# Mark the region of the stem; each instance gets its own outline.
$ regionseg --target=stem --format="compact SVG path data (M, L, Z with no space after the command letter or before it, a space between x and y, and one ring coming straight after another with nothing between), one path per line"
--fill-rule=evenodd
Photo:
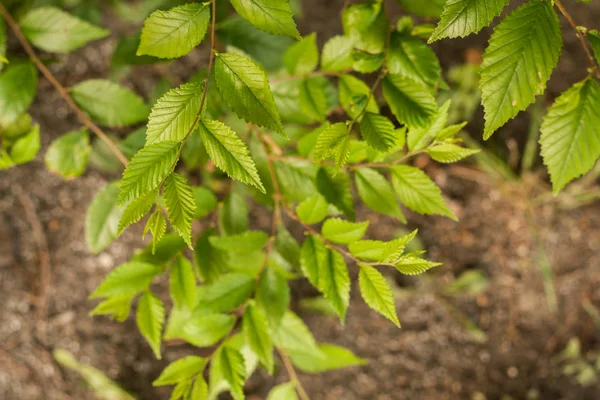
M590 72L596 76L596 77L600 78L600 71L596 62L594 55L593 55L588 42L582 33L577 27L576 23L572 17L565 8L560 0L555 0L555 4L560 12L575 31L578 38L587 56L590 68Z
M290 377L290 380L294 385L299 396L301 400L311 400L302 385L298 377L294 367L286 353L280 348L276 347L277 350L288 373Z
M350 70L347 70L338 72L321 71L317 71L310 73L302 75L293 75L285 76L277 78L270 80L270 83L273 84L296 79L300 79L320 76L327 77L338 77L346 73L352 72Z
M4 18L7 24L13 32L31 60L45 77L56 89L79 119L82 124L95 134L108 145L111 150L123 165L127 167L128 161L126 156L122 153L118 147L75 103L72 99L67 90L54 76L46 67L37 56L35 52L23 34L19 26L12 17L2 3L0 3L0 13Z

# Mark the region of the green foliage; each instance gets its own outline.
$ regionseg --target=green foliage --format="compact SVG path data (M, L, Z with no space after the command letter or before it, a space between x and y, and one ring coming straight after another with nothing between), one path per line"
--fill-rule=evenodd
M145 220L144 234L151 232L152 242L110 273L89 297L101 299L90 315L107 315L119 321L127 320L134 305L138 329L159 359L162 340L178 339L200 348L206 357L188 356L169 364L153 384L174 386L171 399L213 399L227 389L236 400L244 398L244 383L259 365L274 374L277 352L303 372L313 373L366 364L364 360L337 345L318 344L307 326L290 309L290 303L324 310L344 321L350 302L352 268L358 267L358 290L368 306L400 327L393 291L385 276L393 274L419 275L442 264L425 259L425 251L410 251L417 232L386 240L368 240L366 228L380 218L357 214L363 207L406 223L401 206L424 215L436 214L456 219L437 184L422 169L423 164L458 162L479 151L464 146L459 132L465 127L456 110L474 109L479 96L471 90L468 101L449 91L445 80L476 86L476 66L469 66L470 75L445 74L435 53L427 43L477 33L498 18L478 72L486 123L482 134L485 140L542 94L561 53L562 35L554 1L529 0L500 20L508 0L398 0L402 10L440 21L416 26L407 14L396 20L382 0L353 1L341 10L343 33L325 40L314 33L301 37L294 16L296 2L285 0L244 0L192 2L158 0L132 3L109 2L116 16L142 24L141 32L119 38L112 58L110 79L89 79L60 91L84 125L55 139L43 156L49 169L68 180L84 173L89 164L111 175L124 169L121 179L109 184L95 196L86 217L85 238L91 252L101 252L128 226ZM595 29L577 28L588 53L588 76L555 99L541 125L541 153L556 194L570 181L591 170L600 156L598 135L600 100L600 36ZM5 24L0 18L0 170L34 160L45 135L27 112L38 90L35 65L8 54ZM110 33L58 8L22 5L19 23L26 39L36 48L55 53L68 53ZM188 73L193 77L174 86L171 77L161 78L149 92L149 104L132 90L117 83L137 66L185 56L205 40L208 64ZM447 295L464 291L475 293L487 284L485 277L468 275L446 288ZM269 400L303 398L301 383L296 378L271 390ZM291 300L293 280L305 278L321 294L314 299ZM170 302L150 292L151 283L168 275ZM412 162L418 156L431 162ZM260 206L272 215L254 210Z

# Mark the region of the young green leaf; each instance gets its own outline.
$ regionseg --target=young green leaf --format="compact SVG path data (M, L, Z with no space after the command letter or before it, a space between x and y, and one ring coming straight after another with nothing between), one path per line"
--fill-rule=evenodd
M36 156L41 148L40 133L40 128L38 123L30 129L28 133L18 139L12 144L10 152L10 157L15 164L23 164L33 160Z
M441 18L436 28L429 38L429 44L443 38L449 38L464 37L472 33L476 33L491 23L494 18L500 14L504 7L508 4L509 0L449 0L445 5Z
M157 209L149 218L143 232L143 236L145 237L149 231L152 235L152 254L156 253L157 246L165 234L166 230L167 223L162 211Z
M161 97L154 106L150 115L147 128L147 144L165 141L173 141L180 142L190 134L194 126L201 101L202 93L202 85L192 82L171 90Z
M118 206L118 202L119 188L118 183L111 183L101 190L94 198L87 210L85 228L85 236L86 242L90 250L96 254L103 250L117 237L119 232L118 227L119 221L124 211L124 207Z
M316 373L334 370L354 366L366 365L367 361L357 356L351 351L345 348L338 346L324 343L319 345L320 355L317 355L301 351L295 351L289 354L294 365L304 372L311 373Z
M447 0L430 0L426 1L420 0L396 0L401 6L409 12L415 14L419 16L426 17L439 18L443 10L443 7Z
M408 275L416 275L421 274L434 267L442 265L441 263L433 262L416 257L412 256L403 257L399 262L395 263L395 268L403 274Z
M155 11L145 20L141 35L141 41L136 55L150 55L161 58L176 58L186 55L203 40L207 30L210 18L210 3L194 3L175 7L167 11Z
M448 143L441 143L441 144L433 146L427 149L427 153L435 160L442 163L453 163L461 160L471 155L476 154L481 151L477 149L470 149L459 146L454 144Z
M342 12L342 18L343 28L346 36L352 39L355 48L374 54L383 52L387 36L388 24L381 2L377 1L369 1L350 5L344 8Z
M381 262L385 257L386 247L386 243L382 241L374 240L360 240L349 244L349 249L352 255L362 260L367 261L376 261Z
M331 168L321 167L317 174L317 189L325 198L329 204L333 204L351 220L355 219L354 201L351 190L350 178L347 172L343 171L337 172Z
M147 245L141 252L133 257L133 260L147 262L160 267L167 267L171 260L180 252L186 248L186 244L180 236L174 233L164 234L165 236L155 243L155 245L151 244ZM152 219L154 214L163 214L159 211L157 211L149 218ZM166 229L166 219L162 218Z
M132 296L148 288L154 277L161 272L160 268L152 264L138 261L131 261L120 265L113 270L109 274L88 298L110 297L131 295Z
M266 191L260 178L254 161L251 156L247 146L232 129L219 121L207 120L204 119L199 122L199 131L206 149L210 157L218 168L224 171L232 178L254 186L265 193Z
M215 66L215 75L218 88L224 100L239 117L249 122L274 130L283 136L287 138L264 71L257 65L246 57L236 54L219 54L216 59Z
M318 283L318 287L325 297L331 302L342 322L344 321L347 308L349 304L350 290L350 280L346 263L342 255L336 251L329 249L323 261L319 266L318 272L319 276Z
M171 363L162 371L160 375L152 384L154 386L162 386L173 385L185 380L192 378L197 375L202 373L207 363L207 359L197 356L186 356Z
M137 325L140 332L150 345L155 355L159 359L161 359L161 351L160 347L161 341L161 334L165 319L165 312L164 305L152 292L148 291L143 294L139 301L136 316Z
M576 84L556 99L542 123L540 140L542 157L549 171L554 193L558 193L568 182L590 170L595 164L600 155L600 138L597 133L600 125L600 84L591 77Z
M291 382L278 385L272 388L267 397L267 400L299 400L295 391L295 385Z
M18 120L21 115L26 111L33 101L37 90L37 72L35 66L30 63L20 63L9 66L4 73L0 75L0 125L5 127Z
M227 235L233 235L242 233L248 230L249 222L249 212L248 205L245 198L241 195L234 191L225 199L219 213L219 227L222 234Z
M243 355L237 350L228 346L222 346L217 352L212 362L213 363L212 367L217 371L229 385L230 392L235 400L240 400L244 398L243 389L244 382L246 377L245 362Z
M114 296L107 299L98 304L89 314L90 316L101 315L109 315L113 318L120 322L124 322L128 318L130 311L132 301L136 295L124 295L122 296Z
M176 142L160 142L145 147L136 154L128 165L123 174L119 199L119 203L122 204L142 196L157 189L164 180L171 172L176 161L178 149L180 144Z
M447 123L451 102L449 99L441 106L436 114L431 118L426 126L416 128L412 128L408 131L406 143L409 151L417 151L425 149L428 146L439 136Z
M186 307L190 310L194 308L196 301L196 295L197 289L196 284L196 280L192 265L190 261L182 255L178 255L173 263L170 275L169 284L171 297L175 306L175 307L182 308Z
M300 352L310 354L314 357L322 357L323 355L316 342L312 334L300 317L288 310L282 319L281 324L274 328L273 335L273 339L276 345L287 352Z
M399 75L390 75L383 80L383 94L390 107L392 112L399 122L406 124L409 128L426 126L429 120L437 111L437 106L434 97L424 84Z
M593 50L596 60L597 63L600 64L600 33L596 30L589 30L588 33L587 37Z
M257 28L271 34L284 35L295 37L300 37L293 18L293 13L288 0L230 0L237 13Z
M273 350L274 350L267 323L267 319L260 309L253 304L249 304L246 309L243 316L243 325L242 329L247 342L252 350L255 352L263 366L272 374L274 370Z
M252 292L254 288L255 281L251 276L238 273L229 273L221 276L211 284L206 286L200 299L199 304L202 309L206 309L217 313L230 311L244 303Z
M229 257L227 253L217 249L211 246L209 239L217 233L212 229L207 229L197 239L194 250L194 258L196 266L200 273L202 280L206 283L212 282L220 276L225 271L228 266Z
M394 299L394 295L391 288L383 275L378 270L371 266L361 264L359 274L359 281L360 291L365 303L374 310L378 312L393 322L396 326L400 327L400 323L398 319Z
M73 179L83 174L87 166L91 147L89 143L89 136L87 130L81 130L65 134L52 142L45 155L45 164L50 171L58 174L66 179Z
M289 305L290 299L290 291L288 283L286 279L278 273L276 269L270 267L265 269L260 278L256 292L255 298L258 306L264 311L269 322L270 326L274 327L278 326Z
M342 107L351 118L356 118L363 110L366 106L366 111L378 114L379 112L379 108L373 96L369 96L372 90L363 81L350 74L345 74L339 77L338 92L339 90L339 100Z
M312 235L306 236L306 238L301 249L300 260L301 269L304 275L315 288L319 288L320 266L326 262L327 254L327 249L323 241L318 236Z
M421 170L415 167L404 165L400 165L391 168L392 176L392 182L395 190L404 205L416 212L428 215L435 214L444 215L454 220L458 220L453 213L447 206L442 196L441 191L437 185Z
M170 397L169 400L176 400L185 399L188 397L192 382L191 379L187 379L180 382L175 385L174 389L173 389Z
M191 239L191 223L194 217L196 210L196 205L193 191L191 186L187 182L186 178L176 173L172 173L165 179L164 191L163 195L168 213L170 223L173 228L186 242L190 248L192 248Z
M325 219L328 213L328 206L327 202L324 197L319 194L317 194L308 198L302 202L297 206L296 212L298 216L304 223L309 224L315 224L320 222Z
M374 211L398 218L401 222L406 222L405 218L401 211L392 187L386 178L374 169L364 167L355 169L355 182L356 188L361 199L365 205Z
M217 198L211 190L206 187L202 186L193 187L194 196L196 204L196 212L194 218L198 219L202 218L206 216L210 213L216 210L218 202Z
M331 125L327 121L324 125L323 129L319 129L318 136L312 152L313 157L316 161L320 161L324 159L337 154L347 138L349 137L347 125L341 122L332 124Z
M302 80L300 84L299 101L300 108L311 121L323 121L326 117L328 105L325 90L321 83L320 79L317 77L309 77Z
M352 57L353 40L345 36L334 36L327 41L323 47L321 59L321 70L328 72L338 72L348 70L352 68L354 61Z
M206 400L208 397L208 386L202 375L198 375L195 380L191 390L189 400Z
M286 51L284 55L283 61L290 75L302 75L310 73L317 67L319 59L319 54L316 42L316 34L313 33L304 37L299 41L291 45Z
M20 19L19 24L24 35L35 46L45 51L59 53L68 53L81 47L91 41L107 37L110 33L109 31L95 26L83 20L69 14L55 7L40 7L32 9Z
M383 152L388 152L394 148L399 141L397 132L392 122L388 118L378 114L366 112L360 122L360 129L363 139L374 149Z
M441 78L441 69L438 58L431 48L425 44L419 39L408 34L396 32L392 34L389 49L387 55L387 66L390 73L399 75L422 84L430 89L430 91L434 90Z
M113 82L101 79L91 79L79 83L72 87L70 93L74 101L85 111L89 114L92 119L103 125L114 128L133 125L146 120L149 114L149 109L144 100L132 91Z
M544 92L546 83L558 61L562 45L562 36L558 18L549 2L540 0L533 0L523 5L509 15L495 28L483 57L480 73L480 86L485 115L484 139L488 139L496 130L534 102L535 96Z
M267 244L269 237L264 231L247 231L243 233L230 236L213 236L209 238L210 244L215 248L230 252L249 253L264 248Z
M325 239L335 243L346 244L359 240L364 236L369 225L369 221L357 223L350 222L339 218L330 218L323 224L321 232Z
M157 199L157 192L152 191L129 203L125 209L119 222L117 232L119 234L130 225L135 223L142 219L151 209Z
M202 313L195 313L188 321L183 328L183 338L192 345L199 347L206 347L211 346L217 343L230 332L233 326L235 320L230 315L224 314L211 314L205 315Z

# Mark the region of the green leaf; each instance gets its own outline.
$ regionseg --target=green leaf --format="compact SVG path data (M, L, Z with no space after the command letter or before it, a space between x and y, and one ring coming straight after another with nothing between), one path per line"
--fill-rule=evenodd
M261 275L258 285L255 298L258 306L264 311L271 326L273 327L278 326L285 313L288 308L290 300L290 291L287 280L273 268L267 267Z
M334 36L327 41L323 47L321 59L321 70L328 72L338 72L348 70L352 68L354 61L352 57L353 40L345 36Z
M355 219L354 201L351 191L351 187L349 175L344 171L337 172L330 168L321 167L317 174L317 190L324 196L328 203L333 204L351 220Z
M219 228L223 235L233 235L242 233L248 230L249 222L248 214L249 214L248 204L243 196L234 191L224 201L219 213Z
M33 160L39 152L41 146L40 137L40 128L38 123L30 129L28 133L18 139L12 144L10 152L10 157L15 164L23 164Z
M600 84L591 77L581 82L577 83L555 100L542 123L540 140L542 157L549 171L555 195L570 181L589 171L596 163L600 155L600 138L598 134L598 127L600 127Z
M288 310L285 314L281 321L281 324L274 328L273 339L276 345L287 352L300 352L310 354L316 357L322 356L322 352L317 345L315 340L311 332L301 319L295 314Z
M294 365L304 372L311 373L317 373L339 369L354 366L360 366L368 364L364 359L358 357L348 349L336 345L328 344L319 344L321 356L316 356L310 353L300 351L290 353L290 357Z
M186 138L191 132L195 125L202 97L202 85L192 82L171 90L161 97L154 106L150 115L147 128L147 144L165 141L173 141L180 142Z
M277 263L283 265L285 269L290 271L298 268L299 266L300 247L298 242L286 228L284 224L278 226L273 249L272 248L271 257L274 258L276 252L279 255L278 260L281 262Z
M301 249L300 259L300 263L303 274L315 288L319 288L319 271L322 264L326 262L327 254L327 249L323 241L318 236L312 235L306 236L306 238Z
M140 332L150 345L157 359L161 359L161 351L160 347L161 341L161 334L165 319L165 312L164 305L153 293L148 291L143 294L139 301L136 316L137 325Z
M191 390L189 400L206 400L208 397L208 386L206 382L203 377L199 375L195 380Z
M443 7L447 0L430 0L426 1L420 0L397 0L398 3L409 12L410 12L423 17L429 17L438 18L443 11Z
M178 149L180 145L176 142L160 142L143 148L136 154L128 165L123 174L119 199L119 203L122 204L156 190L172 170L177 158Z
M188 397L189 392L191 389L191 379L190 379L179 382L175 385L174 389L173 389L170 397L169 400L175 400L184 399Z
M295 37L300 37L293 18L293 14L288 0L230 0L237 13L257 28L271 34L285 35Z
M295 391L295 385L291 382L278 385L272 388L267 397L267 400L299 400Z
M481 151L477 149L470 149L459 146L454 144L448 143L442 143L438 145L435 145L427 150L427 153L435 160L442 163L453 163L461 160L471 155L476 154Z
M222 314L212 314L206 315L195 313L190 319L183 328L183 338L192 345L199 347L207 347L216 344L230 332L234 324L234 319L230 315Z
M243 233L230 236L213 236L209 238L210 244L215 248L230 252L249 253L264 248L267 244L269 237L264 231L247 231Z
M264 193L267 193L260 178L254 161L247 146L233 130L219 121L207 120L202 119L199 124L199 131L207 152L217 167L224 171L232 178L254 186Z
M366 112L360 122L360 129L363 139L374 149L383 152L388 152L396 146L398 142L398 135L392 122L387 118L378 114Z
M408 131L406 143L409 151L416 151L424 149L432 143L441 133L447 123L449 110L451 103L450 99L440 107L436 115L431 118L426 126L417 128L412 128Z
M495 17L499 15L505 6L508 4L509 0L450 0L446 2L440 21L430 37L429 42L431 43L443 38L449 38L464 37L472 33L476 33L491 23Z
M325 239L335 243L346 244L359 240L364 236L369 225L369 221L357 223L350 222L339 218L330 218L323 224L321 232Z
M202 218L206 216L211 212L215 211L217 207L218 201L215 195L211 190L206 187L202 186L194 186L193 189L196 205L196 212L194 218L198 219Z
M63 135L51 143L45 155L45 164L50 171L58 174L66 179L72 179L81 175L86 169L91 148L89 142L88 132L85 130L71 132Z
M370 96L371 90L363 81L353 76L353 75L346 74L339 77L339 82L338 86L339 94L339 102L350 118L356 118L366 106L366 111L378 114L379 112L379 108L373 96ZM362 105L361 102L357 102L357 99L362 99Z
M403 274L408 275L416 275L421 274L434 267L442 265L443 264L439 263L433 262L419 258L420 257L407 256L395 264L396 269Z
M157 242L155 246L151 244L145 247L142 252L134 256L134 260L146 262L162 267L173 259L177 254L185 249L186 245L183 239L179 236L173 233L169 233L164 235L161 240ZM166 226L166 221L163 216L163 220ZM162 215L159 210L157 213Z
M141 35L141 41L136 55L150 55L162 58L176 58L186 55L204 39L210 19L210 3L194 3L175 7L167 11L155 11L144 23Z
M160 375L152 384L154 386L164 386L177 384L179 382L192 378L197 375L202 373L207 363L207 359L197 356L193 356L189 355L179 359L171 363L162 371Z
M0 18L0 71L2 71L5 63L8 63L8 60L6 59L7 41L7 37L6 28L5 24L4 19Z
M87 210L85 228L85 239L88 246L91 251L96 254L103 250L118 236L119 230L118 231L119 222L124 211L124 207L119 207L118 202L119 188L117 183L111 183L103 188L94 198Z
M483 57L480 73L481 78L479 86L482 92L482 102L485 113L484 139L488 139L497 129L516 116L518 112L524 110L535 100L535 96L544 92L546 83L558 61L562 45L562 37L559 21L549 1L533 0L520 7L509 15L495 28Z
M294 160L284 162L280 161L275 161L275 170L277 178L280 182L288 182L288 184L280 186L281 191L285 199L291 202L302 201L316 192L315 180L317 169L316 165L312 161Z
M319 77L309 77L302 80L300 84L299 101L300 108L307 117L312 121L321 121L325 120L328 108L327 99L324 87L321 84Z
M129 203L125 209L119 222L117 232L119 234L130 225L135 223L142 219L151 209L157 198L157 193L152 191Z
M401 222L406 222L405 218L401 211L392 187L386 178L374 169L361 167L355 170L355 182L356 188L361 199L367 207L377 212L398 218Z
M387 36L388 24L381 2L377 1L369 1L348 6L343 9L342 14L342 20L344 31L346 36L352 39L355 48L374 54L382 52L384 49Z
M114 128L133 125L146 120L149 114L149 110L143 99L130 90L117 84L107 80L97 79L91 79L79 83L72 87L70 93L74 101L85 111L89 114L92 119L103 125Z
M182 308L186 307L190 310L194 308L196 301L196 295L197 289L196 284L196 280L192 265L190 261L182 255L178 255L173 263L169 278L170 293L175 307Z
M176 173L172 173L165 179L164 191L163 195L168 213L170 223L173 228L186 242L190 248L192 248L191 237L191 223L194 217L196 210L196 205L193 191L191 186L187 182L186 178Z
M198 268L201 277L204 282L213 282L222 273L223 273L227 266L228 257L226 253L211 246L209 240L210 237L216 235L213 229L206 229L198 238L194 250L194 258L197 269Z
M328 206L327 202L323 196L319 194L317 194L308 198L300 203L297 208L296 212L301 221L307 224L314 224L318 223L322 221L327 217L328 211Z
M441 78L441 68L437 57L433 50L419 39L408 34L396 32L392 34L389 48L387 56L387 63L388 69L391 74L396 74L422 84L431 90L435 89Z
M167 223L162 211L157 209L149 218L143 232L143 237L145 237L149 231L152 235L152 254L156 253L156 249L158 244L166 233L166 227Z
M349 304L350 290L350 280L346 263L342 255L336 251L329 249L323 263L319 264L318 275L318 287L325 297L331 302L342 322L344 321L347 308Z
M600 64L600 33L596 30L589 30L588 33L587 37L590 43L594 53L597 63Z
M395 190L404 205L416 212L427 215L436 214L443 215L457 221L457 216L448 208L442 196L441 191L437 185L421 170L411 166L402 165L391 168L392 176L392 182Z
M212 284L207 285L200 299L200 307L217 313L230 311L243 304L253 291L255 282L251 276L239 273L230 273L218 277Z
M374 72L381 68L385 57L383 53L377 54L370 54L366 52L358 51L353 51L352 56L354 61L353 65L353 69L358 72L367 74Z
M96 306L89 314L90 316L101 315L109 315L113 318L120 322L124 322L128 318L130 311L132 301L136 295L131 295L115 296L111 297L103 301Z
M427 125L429 118L433 116L437 111L437 106L433 96L424 84L399 75L389 75L383 81L383 94L390 107L392 112L400 123L405 124L411 128L416 127L423 127Z
M39 7L31 10L20 19L19 24L24 35L35 46L45 51L59 53L68 53L81 47L91 41L107 37L110 33L109 31L95 26L85 21L71 15L55 7Z
M274 370L273 350L274 350L273 344L270 335L266 317L259 308L252 304L249 304L246 308L243 317L243 325L242 329L247 342L252 350L255 352L263 366L272 374Z
M304 37L299 41L291 45L286 51L284 55L283 61L290 75L302 75L307 74L315 70L318 65L319 58L319 54L316 42L316 34L313 33Z
M235 400L244 399L243 388L246 376L245 363L243 355L235 349L228 346L223 346L218 350L213 359L213 367L223 378L229 385L231 394Z
M160 268L152 264L138 261L131 261L120 265L113 270L109 274L88 298L110 297L131 295L132 296L148 288L154 277L161 272Z
M348 132L348 128L345 123L340 122L332 124L331 125L327 121L319 131L312 153L313 157L316 161L320 161L329 157L334 156L339 153L341 147L343 147L345 142L349 135Z
M33 101L37 90L37 72L35 66L30 63L18 63L7 68L5 72L0 75L0 125L4 127L18 120L21 115L24 114Z
M247 121L275 131L286 137L287 136L283 127L264 71L257 65L247 58L237 54L219 54L216 59L215 66L215 75L218 88L224 100L237 115Z
M361 265L359 273L359 284L362 297L369 307L378 312L393 322L396 326L400 327L400 323L398 319L394 299L394 295L390 286L383 275L374 267L366 265Z

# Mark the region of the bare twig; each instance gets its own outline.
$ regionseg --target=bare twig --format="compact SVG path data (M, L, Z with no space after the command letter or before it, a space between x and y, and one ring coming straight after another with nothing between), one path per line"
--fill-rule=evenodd
M2 3L0 3L0 13L4 18L7 24L14 33L31 60L46 78L56 89L79 119L82 124L95 134L108 145L111 150L125 167L128 163L128 159L120 150L116 144L88 117L86 113L79 108L72 99L67 90L54 76L41 61L23 34L19 26L12 17Z
M287 371L291 381L294 385L299 396L301 400L311 400L302 385L298 377L294 367L286 353L280 348L276 347L277 350Z

